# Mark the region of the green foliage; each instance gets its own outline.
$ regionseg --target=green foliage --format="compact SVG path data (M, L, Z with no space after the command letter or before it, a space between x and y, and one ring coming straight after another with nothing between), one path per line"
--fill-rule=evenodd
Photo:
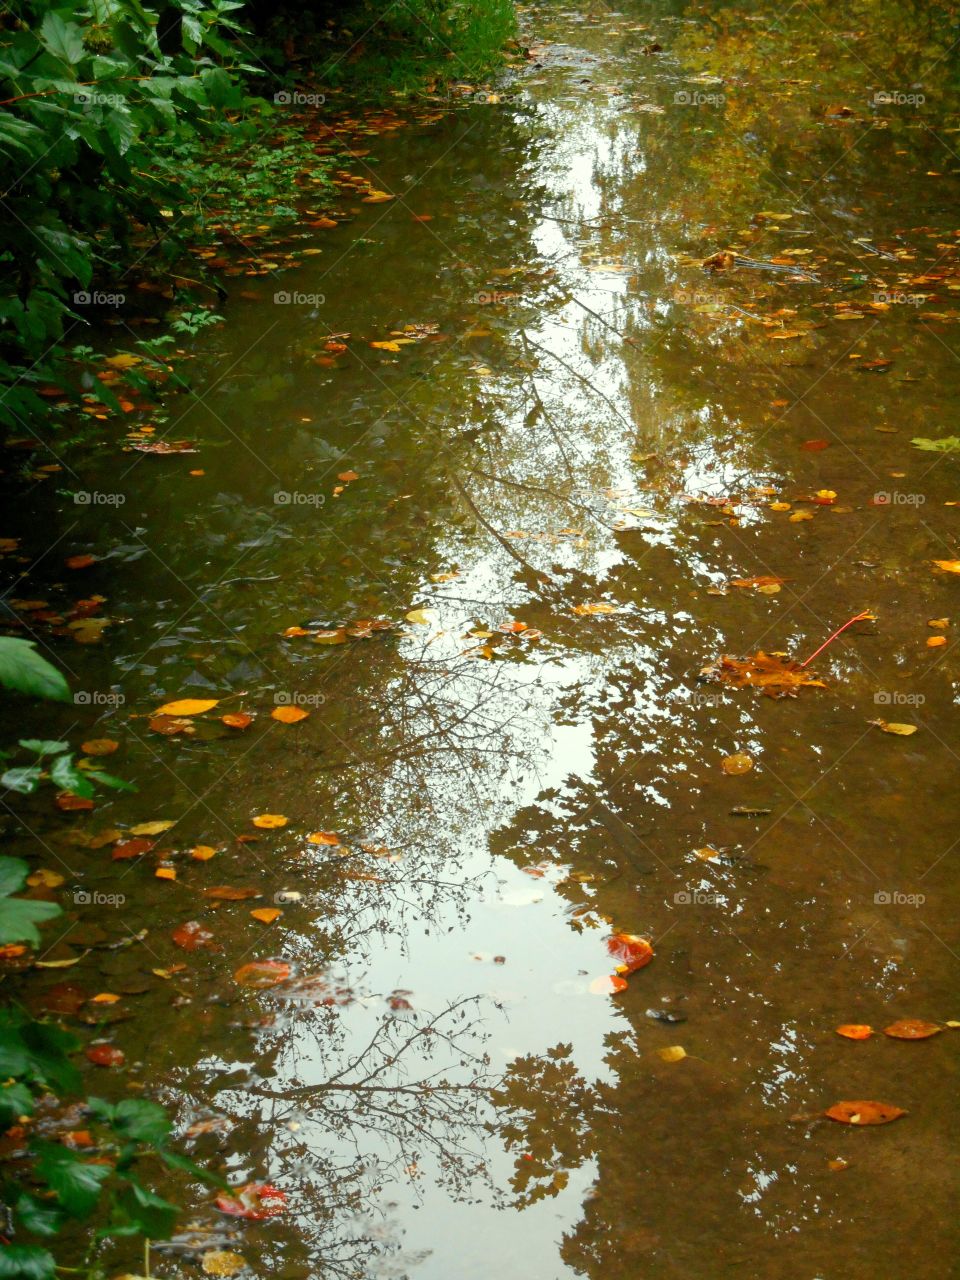
M948 453L960 451L960 437L954 436L936 438L913 438L911 442L914 446L925 451L944 452Z
M55 7L44 0L30 0L9 6L0 27L0 187L4 193L5 214L0 267L0 424L13 427L45 412L37 387L63 374L50 352L80 320L73 310L73 295L128 255L131 226L138 225L166 234L161 208L176 199L176 189L152 165L152 153L161 139L209 136L226 127L224 112L241 107L245 99L236 75L244 68L227 36L234 29L238 0L169 0L179 19L160 41L156 15L135 0L96 0L88 5L72 1ZM168 33L178 30L174 50Z
M0 786L22 794L31 794L45 781L49 781L59 789L83 798L93 798L97 784L114 790L135 791L135 786L99 768L80 767L74 763L74 756L66 742L31 739L20 739L18 746L33 753L37 758L33 763L7 769L0 777Z
M24 887L29 870L28 865L20 859L0 857L0 942L28 942L35 946L39 945L41 940L36 924L61 914L60 908L54 903L18 898L11 896ZM8 1050L5 1044L0 1050L0 1063Z
M54 666L36 652L34 642L15 637L0 637L0 686L31 696L63 701L69 701L69 690L66 680Z

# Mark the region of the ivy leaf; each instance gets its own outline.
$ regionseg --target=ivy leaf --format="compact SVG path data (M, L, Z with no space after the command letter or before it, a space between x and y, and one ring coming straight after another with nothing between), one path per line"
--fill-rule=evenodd
M97 1205L103 1184L113 1171L112 1166L89 1163L75 1153L57 1144L46 1142L38 1142L32 1145L38 1157L36 1168L39 1175L56 1194L61 1207L71 1216L85 1217L92 1213Z
M34 946L40 946L42 939L35 925L61 915L61 908L55 903L7 897L0 899L0 943L17 942L27 942Z
M21 638L0 636L0 685L26 695L61 701L70 701L70 694L67 682L58 669L36 652L33 642Z
M55 1273L55 1259L47 1250L32 1246L15 1246L10 1245L0 1248L0 1280L53 1280Z

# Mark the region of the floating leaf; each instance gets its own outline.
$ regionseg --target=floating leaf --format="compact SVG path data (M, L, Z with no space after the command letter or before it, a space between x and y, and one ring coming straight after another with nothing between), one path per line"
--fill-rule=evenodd
M204 1272L210 1275L222 1277L231 1277L236 1275L246 1266L246 1262L242 1255L234 1252L222 1250L209 1250L202 1254L200 1261Z
M102 756L111 754L118 749L119 743L114 740L105 738L103 739L95 739L82 743L81 749L84 754L92 756Z
M619 611L616 605L604 602L597 603L587 603L572 607L572 612L579 616L587 616L613 614Z
M229 1193L223 1193L216 1198L216 1205L221 1212L251 1220L258 1220L272 1217L284 1212L287 1197L285 1192L269 1184L247 1184Z
M88 1045L85 1051L85 1055L90 1062L101 1067L113 1067L123 1065L126 1057L120 1049L110 1044L101 1043Z
M259 908L250 911L251 917L265 924L269 924L273 922L283 914L281 909L277 908Z
M416 624L428 625L433 623L437 617L436 611L428 608L419 608L410 611L405 615L407 621Z
M308 835L307 839L309 843L317 844L327 846L339 846L341 843L339 836L335 833L331 832L315 832Z
M261 829L275 829L283 827L289 822L286 816L278 814L261 814L252 819L253 825Z
M844 1024L836 1028L836 1034L848 1039L860 1041L868 1039L874 1034L873 1028L865 1024Z
M171 935L173 942L182 949L189 951L195 951L202 948L210 947L213 942L214 935L197 921L188 921L174 929Z
M217 851L215 847L203 845L196 845L190 851L190 856L195 860L202 861L206 861L214 857Z
M939 568L947 572L954 573L960 573L960 560L934 560L933 563Z
M910 736L918 731L918 726L904 723L888 722L879 719L868 721L868 723L879 728L886 733L901 736Z
M614 994L626 989L628 985L627 980L616 974L611 975L604 975L593 980L590 984L589 991L594 994Z
M221 716L221 722L228 727L240 730L246 729L253 721L253 717L246 713L229 713Z
M279 984L289 978L291 971L289 964L280 961L264 960L251 962L240 967L233 975L236 982L242 986L263 989Z
M138 824L130 828L130 834L137 836L147 836L158 835L170 829L176 825L176 820L156 820Z
M145 838L135 837L136 838L121 840L115 845L112 854L112 860L124 860L138 857L152 850L156 842Z
M648 939L627 933L615 933L606 940L608 953L618 961L618 972L629 974L649 964L655 954Z
M750 771L753 767L753 761L751 757L745 753L737 753L723 758L721 765L723 772L729 775L741 775Z
M258 889L229 886L210 886L203 891L205 897L217 899L240 901L262 896Z
M942 1030L942 1026L927 1021L916 1019L902 1019L884 1028L884 1034L892 1038L907 1040L925 1039L937 1034Z
M715 663L702 669L701 676L715 679L738 688L745 687L761 688L768 696L795 696L801 687L825 687L824 683L802 667L800 663L765 653L761 650L751 657L742 660L723 656Z
M302 708L286 705L276 706L271 713L271 717L276 720L283 723L290 724L296 723L306 718L310 713Z
M202 714L218 705L218 699L181 699L162 705L155 714L160 715L166 715L178 717L183 716L187 717Z
M688 1055L682 1046L677 1045L660 1048L656 1051L658 1056L665 1062L671 1063L682 1060Z
M841 1101L825 1111L826 1116L840 1123L862 1126L890 1123L906 1114L905 1110L889 1104L870 1101Z

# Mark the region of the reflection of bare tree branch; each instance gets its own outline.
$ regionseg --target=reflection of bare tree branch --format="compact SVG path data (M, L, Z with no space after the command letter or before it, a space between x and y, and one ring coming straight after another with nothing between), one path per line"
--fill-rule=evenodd
M447 473L453 484L477 521L523 569L526 583L532 590L537 583L554 581L549 575L539 572L523 558L509 542L483 515L460 479L455 469L449 468Z

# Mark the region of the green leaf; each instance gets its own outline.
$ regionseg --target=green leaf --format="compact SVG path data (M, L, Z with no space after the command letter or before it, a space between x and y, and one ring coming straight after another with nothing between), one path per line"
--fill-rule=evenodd
M85 776L109 788L131 792L137 791L136 785L107 772L99 770L85 770Z
M55 1275L55 1259L47 1250L32 1246L18 1246L8 1245L0 1249L0 1280L52 1280Z
M15 942L27 942L34 946L40 946L42 939L35 925L60 915L62 909L55 903L7 897L0 900L0 945Z
M11 1083L0 1087L0 1122L5 1126L11 1125L17 1121L20 1116L33 1114L34 1106L34 1098L30 1089L24 1083Z
M918 448L926 451L949 452L960 451L960 437L954 436L934 438L917 437L912 439L911 443Z
M56 1194L59 1202L65 1212L76 1217L87 1217L96 1208L103 1184L113 1171L111 1166L88 1163L75 1153L57 1144L46 1142L37 1142L32 1146L38 1157L36 1168L39 1175Z
M223 1189L229 1188L229 1183L225 1178L211 1170L205 1169L183 1154L160 1147L157 1152L160 1158L170 1167L187 1173L201 1180Z
M172 1123L163 1107L156 1103L139 1099L126 1099L117 1104L113 1110L113 1116L110 1122L117 1132L126 1137L140 1142L155 1143L163 1141L172 1130Z
M5 897L20 890L24 886L29 870L29 865L22 859L3 856L0 860L0 897Z
M129 1188L124 1190L118 1198L119 1205L137 1225L142 1234L153 1239L168 1238L172 1232L179 1212L178 1206L149 1191L131 1178Z
M30 1066L33 1073L49 1085L62 1091L75 1092L80 1088L80 1074L68 1056L79 1049L81 1042L75 1035L52 1023L26 1020L20 1031L21 1038L30 1056Z
M12 791L22 794L30 794L36 790L42 778L43 771L41 767L37 765L31 766L19 766L5 771L0 777L0 786Z
M50 767L49 772L50 778L60 789L69 791L78 796L90 799L95 793L95 788L88 778L74 767L72 755L61 755L56 758Z
M25 1229L36 1235L51 1236L56 1235L62 1224L62 1217L56 1207L39 1201L25 1192L20 1195L14 1207Z
M56 740L26 739L20 739L18 745L41 756L61 753L69 750L69 744Z
M82 29L74 23L67 23L57 13L48 12L44 18L39 35L40 42L50 53L63 62L71 66L81 61L85 55Z
M33 642L15 637L0 637L0 685L26 695L61 701L70 701L69 688L62 674L50 663L36 652Z

